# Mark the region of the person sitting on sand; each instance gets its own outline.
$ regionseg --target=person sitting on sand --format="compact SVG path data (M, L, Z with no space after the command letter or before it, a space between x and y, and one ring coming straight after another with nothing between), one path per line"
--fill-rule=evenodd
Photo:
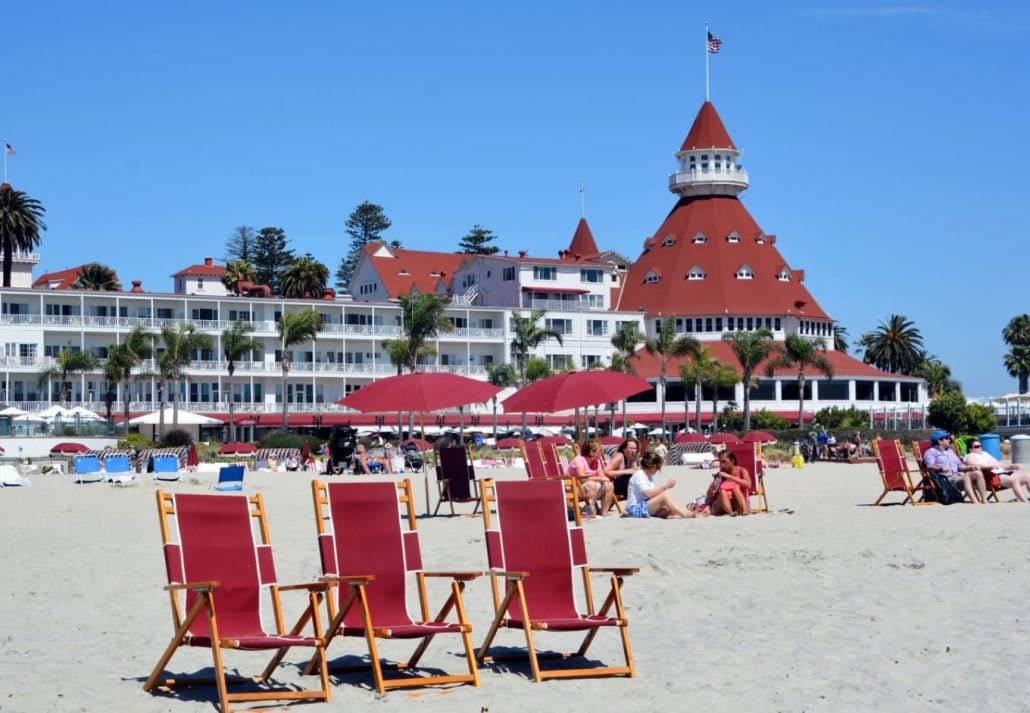
M354 464L354 468L357 473L372 474L372 465L377 464L387 472L392 474L392 468L388 458L376 458L367 453L364 445L359 443L356 447L352 457Z
M927 450L924 455L924 464L927 470L943 474L954 486L963 490L972 503L986 504L987 499L985 479L979 467L964 464L952 448L952 435L946 432L936 431L932 434L932 447Z
M661 470L662 460L657 454L650 452L642 455L640 459L640 467L631 477L628 483L626 517L641 518L659 517L664 518L672 517L687 518L701 517L708 515L706 511L693 512L667 492L676 486L676 480L671 478L662 485L655 485L655 475Z
M640 444L637 438L631 436L624 439L611 459L605 466L604 470L607 477L612 480L614 496L623 498L627 497L629 479L638 470L638 460L640 453Z
M736 456L728 450L723 450L718 457L719 470L716 475L712 485L709 489L709 498L713 515L746 515L750 513L750 503L747 493L751 486L751 477L747 470L737 465Z
M983 449L981 442L977 439L969 442L968 453L965 459L965 463L979 468L985 478L996 474L1002 487L1011 489L1016 498L1021 502L1030 504L1024 492L1024 487L1030 488L1030 474L1018 472L1020 467L1018 464L1006 463L999 461Z
M568 465L568 476L577 479L581 485L586 497L591 501L600 500L600 517L606 516L614 500L613 485L605 473L604 466L601 459L602 446L599 441L592 439L584 443L579 454Z

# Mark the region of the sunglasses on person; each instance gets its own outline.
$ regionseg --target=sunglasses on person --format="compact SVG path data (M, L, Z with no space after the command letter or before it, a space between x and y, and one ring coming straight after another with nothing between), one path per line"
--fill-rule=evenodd
M970 445L970 448L977 449L982 448L982 445L979 443L975 443Z

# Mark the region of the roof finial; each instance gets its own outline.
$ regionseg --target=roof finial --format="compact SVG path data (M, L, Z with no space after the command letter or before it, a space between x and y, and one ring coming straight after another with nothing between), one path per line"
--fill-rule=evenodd
M581 183L579 191L580 195L581 209L581 218L585 218L585 184Z

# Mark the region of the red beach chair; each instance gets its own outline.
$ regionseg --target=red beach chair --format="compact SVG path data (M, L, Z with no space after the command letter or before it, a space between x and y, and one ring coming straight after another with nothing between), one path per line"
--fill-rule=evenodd
M473 516L478 512L480 500L474 466L469 451L463 446L439 448L436 470L438 490L438 503L433 513L435 517L444 501L449 504L451 515L455 515L454 503L474 503Z
M751 486L748 493L749 497L757 497L757 504L751 508L751 513L768 513L768 506L764 481L764 469L762 463L759 443L755 442L726 443L726 450L734 454L738 465L747 470L751 477Z
M157 490L157 499L175 631L171 642L143 687L145 691L204 683L217 685L221 712L229 713L231 702L274 700L330 700L325 644L318 615L319 601L327 585L320 583L289 586L277 585L262 495L172 494ZM291 646L314 647L314 659L321 677L321 690L269 689L228 692L228 684L243 681L265 684ZM213 658L214 679L159 679L167 664L181 646L210 647ZM222 652L227 649L277 652L260 676L249 678L226 678ZM288 590L306 590L309 602L298 622L287 632L284 627L279 593ZM263 588L270 591L276 631L268 634L262 626L260 600ZM300 634L310 620L312 636Z
M448 572L432 573L423 571L410 480L399 482L312 482L319 545L323 572L339 594L329 597L330 622L326 640L327 647L336 636L363 637L367 643L370 664L333 670L372 670L377 691L382 695L390 688L456 683L480 684L462 593L466 582L480 576L479 572ZM468 672L463 674L417 675L385 679L383 670L402 670L409 673L415 668L434 637L441 634L455 634L461 637L467 658ZM376 639L422 639L407 663L387 664L380 660ZM434 617L430 612L425 582L431 576L451 578L451 594ZM413 620L409 613L406 600L409 575L414 575L421 616ZM313 658L305 673L311 673L316 662ZM447 620L453 609L455 621Z
M530 479L548 479L547 467L539 444L535 441L520 441L520 448L527 474Z
M873 450L884 488L883 492L874 503L875 507L881 505L887 495L894 492L906 494L901 504L927 505L934 501L915 501L915 491L926 489L928 481L924 480L918 487L914 485L905 455L899 440L883 439L873 439Z
M636 568L591 569L588 565L582 528L569 526L567 519L567 496L561 481L504 481L485 480L483 484L483 514L495 612L495 619L478 654L479 663L501 660L507 657L490 655L490 647L499 628L522 629L526 640L527 654L516 658L529 658L534 679L610 676L635 676L626 616L621 599L621 589L624 577L637 572ZM539 660L545 658L584 657L599 630L614 626L620 633L626 665L541 670ZM533 634L541 631L568 632L587 632L576 653L537 653ZM611 587L600 609L595 611L590 578L591 571L611 574ZM577 605L573 582L576 570L582 573L586 613L581 613Z

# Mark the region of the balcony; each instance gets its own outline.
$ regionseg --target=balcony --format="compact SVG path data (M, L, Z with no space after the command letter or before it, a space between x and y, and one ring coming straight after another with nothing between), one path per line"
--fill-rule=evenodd
M746 170L738 168L729 169L722 167L717 169L713 167L706 170L680 171L669 175L669 189L674 192L686 195L717 193L734 195L747 188L749 183L749 177Z

